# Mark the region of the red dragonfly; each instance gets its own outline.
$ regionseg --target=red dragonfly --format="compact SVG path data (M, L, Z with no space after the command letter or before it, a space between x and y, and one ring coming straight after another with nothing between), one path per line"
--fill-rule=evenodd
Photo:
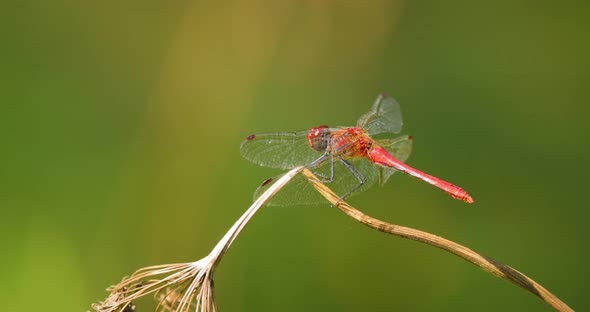
M392 97L382 94L377 97L370 111L359 118L355 127L342 127L330 128L324 125L302 131L252 134L243 141L240 148L242 156L253 163L271 168L290 169L299 166L306 166L315 173L339 195L343 198L366 189L378 180L382 186L394 172L400 171L424 181L446 192L452 197L468 203L474 202L471 196L462 188L413 168L404 163L411 151L413 137L405 135L390 139L373 139L372 136L383 134L396 134L401 131L402 119L399 105ZM268 203L272 205L305 204L317 203L323 200L305 179L301 177L292 181ZM265 180L255 193L255 198L266 188L273 178Z

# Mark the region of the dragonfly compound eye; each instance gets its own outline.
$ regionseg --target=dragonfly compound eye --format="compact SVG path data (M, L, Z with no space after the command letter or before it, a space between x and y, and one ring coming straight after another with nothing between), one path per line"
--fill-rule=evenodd
M328 127L324 125L312 128L307 134L307 139L308 143L314 150L321 151L325 151L327 147L328 143L328 130L327 132Z

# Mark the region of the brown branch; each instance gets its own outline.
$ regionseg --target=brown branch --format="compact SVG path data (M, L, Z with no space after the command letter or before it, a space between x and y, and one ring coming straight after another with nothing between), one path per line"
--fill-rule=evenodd
M432 234L411 228L388 223L379 220L365 214L354 208L344 201L330 189L320 181L311 171L304 169L303 174L310 181L317 191L336 207L346 214L359 222L372 228L386 233L421 242L445 250L466 260L488 272L501 278L507 280L539 297L557 311L573 311L571 308L542 286L522 273L514 269L491 258L482 255L466 247L454 242Z

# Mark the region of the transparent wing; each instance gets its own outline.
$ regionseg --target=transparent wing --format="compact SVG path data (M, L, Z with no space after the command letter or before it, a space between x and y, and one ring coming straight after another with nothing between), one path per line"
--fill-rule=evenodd
M395 134L400 132L403 124L401 112L399 104L391 97L385 94L380 94L377 98L370 111L360 117L357 123L357 127L363 128L369 135L373 135L381 133L393 133Z
M305 205L309 204L322 203L322 198L306 179L302 174L298 174L281 189L267 204L267 205L273 206ZM256 190L253 195L253 200L256 200L266 189L282 176L278 175L263 182Z
M268 205L275 206L300 205L305 205L323 203L328 203L327 200L318 193L302 174L299 174L286 185L269 201ZM323 181L331 176L330 160L325 161L321 167L312 170L324 183L340 196L344 196L354 189L359 183L357 179L339 160L335 159L334 166L334 174L332 182ZM349 162L366 178L365 183L355 191L349 194L347 198L363 192L374 184L378 179L378 172L375 166L365 159L356 159ZM254 199L258 198L270 185L280 177L280 175L262 183L254 193Z
M382 147L392 156L398 160L405 162L408 158L411 152L412 148L412 136L405 135L390 139L377 140L375 143ZM376 167L378 174L380 186L386 183L386 182L393 173L398 172L395 169L381 166Z
M283 169L289 169L303 165L308 165L320 157L322 153L314 150L309 145L306 138L307 131L299 131L295 132L267 133L254 134L246 138L240 145L240 153L246 159L261 166Z

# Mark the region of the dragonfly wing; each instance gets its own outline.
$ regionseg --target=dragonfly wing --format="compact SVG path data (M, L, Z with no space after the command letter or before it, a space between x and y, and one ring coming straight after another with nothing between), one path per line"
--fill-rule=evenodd
M330 160L325 161L320 167L312 169L318 178L337 194L343 196L349 193L348 197L358 194L367 189L377 181L378 175L374 165L364 159L349 161L363 176L366 182L355 191L351 193L349 192L356 188L359 183L356 177L336 158L334 161L334 173L332 182L326 180L330 179L331 171L331 167ZM304 205L327 203L327 200L318 193L307 179L302 174L298 174L281 189L267 204L273 206ZM254 194L254 199L256 199L276 180L281 177L279 176L266 180L258 188Z
M283 169L290 169L299 166L308 165L320 157L322 153L316 151L309 146L306 137L307 131L298 131L296 132L268 133L254 134L248 137L241 143L240 150L242 156L246 159L261 166Z
M412 149L412 137L407 135L403 135L392 139L385 139L376 141L376 145L377 144L382 147L392 156L398 160L404 162L408 159ZM377 166L380 186L386 183L386 182L393 173L398 172L395 169L381 166Z
M399 133L401 130L403 122L399 104L391 97L381 93L377 98L370 111L360 117L357 123L357 127L365 129L369 135L373 135L381 133Z
M278 192L275 195L267 204L271 206L306 205L320 203L321 203L323 198L306 179L302 174L298 174L290 181ZM263 193L277 180L282 176L280 175L266 180L257 188L253 196L253 200L256 200Z
M373 186L378 179L378 167L364 158L355 158L357 159L348 160L363 176L365 179L363 185L358 188L355 192L349 195L352 196L361 193ZM350 190L350 186L355 187L358 181L354 177L349 180L344 188ZM349 177L352 173L347 172Z

